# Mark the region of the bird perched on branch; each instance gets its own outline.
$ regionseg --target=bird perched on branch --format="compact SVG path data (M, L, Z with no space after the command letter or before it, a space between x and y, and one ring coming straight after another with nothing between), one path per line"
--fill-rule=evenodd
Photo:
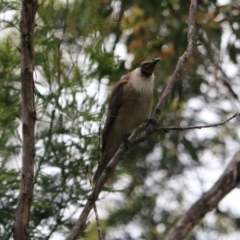
M150 61L144 62L137 68L120 79L114 87L112 92L108 109L107 116L102 135L102 142L101 157L96 171L93 178L93 185L95 186L98 180L103 172L123 141L127 141L132 133L136 128L150 117L152 107L153 97L154 76L153 72L156 64L161 58L157 58ZM105 184L108 186L112 186L114 179L114 175L115 169L110 169L111 172Z

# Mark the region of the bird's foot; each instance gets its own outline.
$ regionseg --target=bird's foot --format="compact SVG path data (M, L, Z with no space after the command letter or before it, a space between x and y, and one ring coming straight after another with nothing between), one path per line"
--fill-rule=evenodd
M158 127L159 125L156 120L157 119L150 118L146 120L146 127L150 126L148 125L153 125L154 127Z
M91 194L86 198L90 201L93 201L93 194Z
M127 139L124 139L124 143L128 150L130 147L130 145L131 141Z

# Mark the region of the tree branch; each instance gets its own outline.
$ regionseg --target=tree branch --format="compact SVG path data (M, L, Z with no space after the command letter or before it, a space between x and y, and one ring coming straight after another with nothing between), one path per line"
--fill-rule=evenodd
M100 193L110 173L111 168L115 167L122 158L125 152L130 148L142 141L146 139L147 136L154 132L155 127L153 125L149 124L146 130L142 132L127 145L126 144L122 144L108 165L99 179L80 215L78 221L70 232L66 239L69 240L76 240L85 229L86 225L87 218L94 205L97 200ZM181 74L183 70L184 65L193 52L195 44L194 31L195 14L197 5L197 0L192 0L190 5L188 25L188 44L187 49L184 53L179 59L177 65L173 74L157 105L155 110L151 118L157 120L161 113L165 103L171 92L175 83L180 79Z
M185 238L186 236L192 229L204 216L207 213L217 206L221 199L225 196L240 183L240 149L235 155L221 176L211 189L202 195L192 206L186 213L183 217L179 219L179 220L170 231L165 240L180 240Z
M14 222L12 228L14 240L29 240L29 222L30 208L32 203L33 195L34 160L35 154L35 140L34 136L36 115L35 111L34 96L34 81L33 77L34 67L34 47L33 43L34 33L35 17L38 6L37 0L22 0L21 20L20 24L21 44L21 98L22 120L22 134L23 138L22 155L22 173L21 184L15 216Z
M237 117L240 117L240 113L237 113L227 119L221 122L213 124L203 125L192 126L182 127L173 126L171 127L159 127L151 131L151 133L154 132L161 131L178 130L186 130L199 129L206 128L215 127L219 126L224 125L231 120Z
M196 40L194 36L195 26L195 16L197 5L197 0L191 0L190 9L189 9L188 30L188 45L186 50L183 54L179 59L177 63L177 65L170 79L168 84L160 98L159 101L151 118L157 120L160 115L167 100L176 82L179 80L184 68L184 65L192 54L195 46L196 46Z

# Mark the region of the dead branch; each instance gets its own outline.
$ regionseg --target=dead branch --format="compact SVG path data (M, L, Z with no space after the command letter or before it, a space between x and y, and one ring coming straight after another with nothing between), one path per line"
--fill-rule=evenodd
M15 217L12 229L14 240L29 240L29 222L30 208L32 203L33 195L34 160L35 154L35 141L34 136L36 113L35 115L34 92L34 81L33 77L34 67L34 47L33 42L35 21L35 17L38 6L37 0L22 0L21 20L20 24L21 46L21 98L22 120L22 134L23 138L22 155L22 161L21 184L16 211L15 212Z
M223 173L218 180L213 186L210 190L203 194L191 207L185 214L184 216L179 219L179 220L170 231L165 239L166 240L183 240L186 236L192 229L205 215L207 213L216 207L220 200L225 196L240 183L240 149L234 156L231 161L228 165Z

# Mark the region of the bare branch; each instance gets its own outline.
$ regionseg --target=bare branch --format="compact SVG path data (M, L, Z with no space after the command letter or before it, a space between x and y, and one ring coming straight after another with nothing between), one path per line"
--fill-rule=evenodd
M217 206L221 199L225 196L234 188L239 184L240 180L240 149L235 155L221 176L211 189L202 195L192 206L186 213L183 217L179 219L179 220L170 231L165 240L180 240L185 238L186 236L192 229L204 216L207 213Z
M199 129L209 127L214 127L226 124L228 122L239 115L239 113L237 113L232 116L226 120L222 122L216 124L206 125L193 126L187 127L176 127L162 128L160 127L155 129L153 128L142 132L128 144L128 147L126 144L122 144L115 155L112 159L99 179L96 186L88 200L76 224L67 238L67 240L77 239L77 238L85 228L86 226L86 220L92 208L94 208L95 202L96 201L97 201L99 195L108 177L111 168L115 167L122 158L125 152L130 148L145 140L147 136L155 132L162 130L180 130L195 129ZM225 196L228 192L225 192ZM239 167L239 172L240 170L240 165Z
M215 127L219 126L224 125L231 120L237 117L240 117L240 113L237 113L235 114L224 121L218 123L205 125L190 126L184 127L179 127L175 126L169 127L159 127L155 129L152 131L151 132L163 131L176 130L184 130L199 129L206 128Z
M20 32L21 32L20 28L17 27L19 26L17 26L10 21L9 21L2 19L1 18L1 22L7 23L8 24L15 28Z
M33 195L34 160L35 154L35 141L34 137L36 113L35 114L34 93L34 81L33 77L34 69L34 47L33 43L34 31L35 17L38 6L37 0L22 0L22 6L20 27L21 41L21 87L22 131L23 138L22 155L22 173L21 184L15 216L14 222L12 228L14 240L29 240L29 222L30 208L32 203Z
M74 27L72 25L56 26L45 26L37 24L35 24L36 27L43 28L58 29L63 29L70 28ZM86 27L97 25L102 25L115 24L119 24L124 22L122 21L110 21L108 22L102 22L96 23L86 24Z
M194 36L195 22L195 16L197 5L197 0L192 0L191 3L189 12L188 27L188 45L186 50L183 54L179 59L176 67L170 79L168 84L160 98L159 101L151 118L157 120L163 110L164 105L166 102L176 82L179 80L184 68L184 65L192 54L195 46L196 46L196 40Z
M92 192L92 193L82 211L77 222L69 234L66 239L69 240L73 240L77 239L84 230L86 225L87 218L90 212L98 198L99 195L110 173L111 168L114 168L122 158L125 152L130 148L142 141L146 139L147 136L154 132L154 127L150 124L145 131L142 132L127 145L126 144L122 144L112 159L99 179L95 187ZM179 59L175 70L166 88L161 97L151 118L155 120L159 117L161 113L165 103L171 92L175 83L179 80L185 63L192 53L195 45L194 30L195 15L197 4L197 0L192 0L190 5L188 25L188 44L187 49L184 53Z

